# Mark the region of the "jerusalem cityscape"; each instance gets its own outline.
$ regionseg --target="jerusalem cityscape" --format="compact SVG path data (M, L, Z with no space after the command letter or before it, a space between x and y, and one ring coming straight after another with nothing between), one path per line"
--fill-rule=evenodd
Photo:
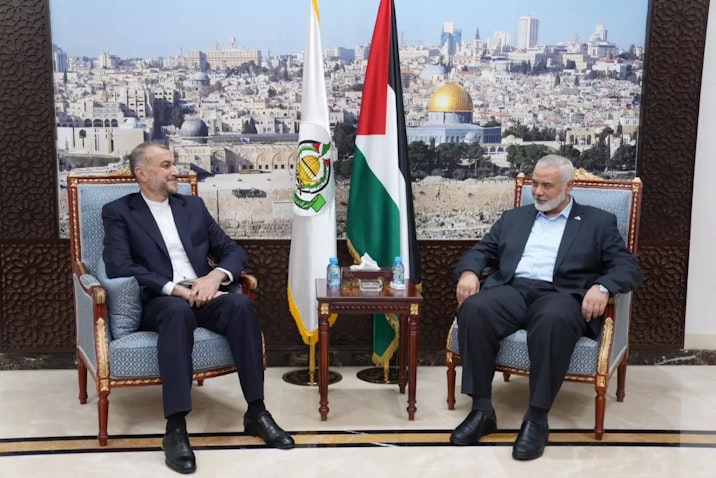
M536 159L550 152L570 157L576 166L604 177L623 178L634 176L644 56L643 40L626 45L611 42L609 24L596 20L582 36L565 32L563 41L544 43L539 16L524 14L498 31L460 19L445 19L429 44L400 42L400 62L418 239L469 239L481 237L502 211L512 206L513 177L520 172L530 173ZM281 53L246 47L250 40L229 38L211 48L188 47L175 56L130 59L107 51L96 57L83 56L55 40L53 51L61 232L67 236L66 175L105 174L125 168L128 152L147 139L167 142L181 171L195 171L199 179L199 192L209 211L232 238L291 238L295 156L301 115L303 52ZM365 31L365 43L342 46L323 45L330 121L339 156L335 163L338 236L344 237L351 160L372 31Z

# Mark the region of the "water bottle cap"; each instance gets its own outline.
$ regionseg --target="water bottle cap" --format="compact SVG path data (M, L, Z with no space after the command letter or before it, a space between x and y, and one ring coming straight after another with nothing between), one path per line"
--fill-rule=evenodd
M402 263L402 257L398 256L396 256L395 259L395 263Z
M337 265L338 263L338 259L335 257L330 257L329 261L332 265L333 264Z

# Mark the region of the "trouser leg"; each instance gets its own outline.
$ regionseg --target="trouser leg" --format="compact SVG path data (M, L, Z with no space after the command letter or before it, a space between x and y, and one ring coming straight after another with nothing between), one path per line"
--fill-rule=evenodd
M462 392L477 398L490 398L497 353L499 349L499 341L519 329L526 315L527 307L525 301L518 291L507 285L484 289L464 301L458 311L458 338L463 368Z
M195 308L198 325L225 336L229 344L233 359L237 368L239 378L246 402L250 402L264 398L264 381L262 340L260 323L253 304L247 296L239 293L231 293L222 295L199 308Z
M538 298L530 305L527 316L527 339L530 362L530 405L544 409L550 409L566 375L574 348L589 326L581 314L581 302L578 297L568 294L553 292Z
M163 405L165 417L178 413L191 411L191 390L193 370L191 355L194 341L193 333L197 324L192 309L185 300L177 297L162 296L149 300L143 304L142 325L143 330L157 331L159 335L157 344L160 375L162 380Z

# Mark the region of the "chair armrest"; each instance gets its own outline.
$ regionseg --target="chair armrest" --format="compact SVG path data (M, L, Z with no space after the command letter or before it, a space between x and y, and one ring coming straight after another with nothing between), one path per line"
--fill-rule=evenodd
M617 294L610 298L604 313L604 319L598 340L600 352L600 357L605 356L609 361L602 365L606 365L606 372L610 376L618 366L625 354L628 354L629 334L629 329L632 292Z
M242 289L242 293L246 294L250 298L253 303L256 297L256 291L258 287L258 282L255 276L242 272L238 280L241 285Z
M614 319L614 337L611 351L610 364L610 368L617 366L621 355L628 352L631 308L632 292L620 294L614 295L614 305L613 309Z
M76 345L79 353L86 359L86 364L95 377L101 364L98 363L98 351L106 351L111 337L108 318L106 311L106 292L97 279L89 273L79 275L73 273L75 296ZM108 358L105 353L100 353L103 358L103 365L106 365L108 371Z

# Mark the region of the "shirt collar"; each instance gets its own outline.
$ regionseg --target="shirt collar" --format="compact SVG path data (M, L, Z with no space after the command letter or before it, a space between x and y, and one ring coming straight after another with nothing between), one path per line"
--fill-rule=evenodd
M141 196L150 207L154 206L157 207L161 207L168 206L169 204L169 199L168 197L164 200L160 202L154 201L146 197L143 192L140 191Z
M568 220L574 203L573 199L570 195L570 199L568 204L567 205L558 215L551 218L545 215L543 211L538 211L538 216L541 216L549 220L553 220L558 218L562 216Z

